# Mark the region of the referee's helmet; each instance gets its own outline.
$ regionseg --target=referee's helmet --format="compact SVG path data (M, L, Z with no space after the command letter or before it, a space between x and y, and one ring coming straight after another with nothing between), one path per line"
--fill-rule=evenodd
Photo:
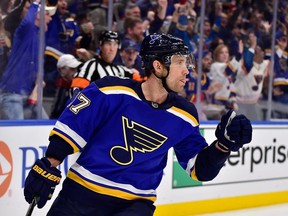
M116 32L108 30L104 30L106 31L103 31L99 37L99 42L101 46L105 41L116 41L118 44L119 46L120 42L119 34Z

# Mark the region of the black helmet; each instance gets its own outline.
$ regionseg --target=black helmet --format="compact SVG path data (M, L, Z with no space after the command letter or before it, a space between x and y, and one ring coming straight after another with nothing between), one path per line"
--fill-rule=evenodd
M171 62L171 58L170 57L177 54L182 55L187 55L191 53L188 48L188 46L184 44L183 40L177 37L167 34L159 34L155 33L145 37L141 45L141 49L139 55L141 56L143 65L145 69L151 69L152 63L154 59L162 60L165 65L169 66Z
M106 30L102 32L99 38L99 42L101 46L104 43L102 42L109 41L117 41L118 44L120 44L120 41L118 33L113 31Z

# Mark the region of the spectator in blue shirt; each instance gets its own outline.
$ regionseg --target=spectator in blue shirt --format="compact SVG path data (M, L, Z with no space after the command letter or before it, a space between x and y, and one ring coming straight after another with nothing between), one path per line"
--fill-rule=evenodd
M40 23L39 4L40 0L34 0L32 4L28 0L22 11L26 13L16 30L14 36L11 53L5 70L4 70L2 79L0 83L0 119L24 119L24 107L26 106L26 102L33 90L35 86L38 68L39 38L39 27ZM46 7L45 22L46 24L45 28L47 31L47 25L51 19L51 13L55 13L55 7Z
M78 25L77 24L73 17L72 18L68 9L68 5L67 0L49 0L52 1L57 1L57 9L56 13L52 17L52 19L48 26L48 30L46 33L46 43L45 58L45 62L44 71L45 69L44 79L46 83L46 86L44 90L44 96L50 97L54 97L56 92L56 81L59 77L59 74L57 70L57 62L59 58L62 54L75 54L76 50L76 40L79 35Z

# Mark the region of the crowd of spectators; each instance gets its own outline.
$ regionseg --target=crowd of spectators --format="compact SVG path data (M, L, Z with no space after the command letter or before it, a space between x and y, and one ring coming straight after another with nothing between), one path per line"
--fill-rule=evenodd
M228 108L233 108L239 113L243 113L252 120L265 120L265 108L267 104L270 74L273 73L272 105L272 117L279 118L288 118L288 89L287 38L288 18L288 0L280 0L277 10L275 52L271 53L272 39L273 1L265 0L207 0L203 28L203 41L200 34L201 18L201 0L114 0L112 6L112 26L109 30L109 0L47 0L46 7L51 6L57 8L56 12L50 15L51 19L47 24L45 37L44 72L44 98L52 98L57 101L59 94L59 86L64 84L66 90L71 83L76 83L70 77L68 83L63 81L63 74L69 65L69 60L78 62L77 67L70 67L75 80L80 73L90 82L92 77L100 77L99 70L104 70L107 75L121 76L112 72L118 67L122 68L139 81L145 80L145 73L141 67L141 60L138 55L140 45L145 35L157 32L169 33L183 39L195 57L197 63L200 55L202 59L201 84L201 110L199 110L201 120L218 119ZM34 56L38 53L27 51L16 54L18 59L14 59L15 68L8 65L19 46L19 39L24 44L33 38L25 38L19 31L30 5L39 5L40 0L0 0L0 109L3 109L3 98L7 93L25 95L22 99L24 106L36 85L35 69L36 63L30 59L24 62L25 56ZM188 75L185 89L181 95L195 104L198 72L197 68ZM10 89L6 86L9 82L11 71L16 71L14 76L25 73L26 78L21 78L23 83L29 80L29 88L24 92L19 89ZM117 33L117 39L106 44L101 39L103 32ZM48 111L49 118L57 118L61 109L57 110L57 115L53 112L56 108L54 102L52 113ZM270 72L270 58L274 55L274 69ZM62 61L64 56L66 65L59 67L58 61ZM199 45L203 43L202 55L199 54ZM99 75L87 76L97 70ZM28 71L27 64L34 69ZM7 117L0 114L0 120ZM99 61L102 69L97 69ZM19 88L21 84L13 84ZM20 115L20 119L27 118ZM63 108L63 103L58 106ZM21 74L19 67L23 70Z

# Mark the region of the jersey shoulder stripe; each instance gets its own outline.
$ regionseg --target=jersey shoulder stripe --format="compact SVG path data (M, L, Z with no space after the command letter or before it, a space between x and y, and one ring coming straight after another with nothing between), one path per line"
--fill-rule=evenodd
M113 77L103 77L105 78L95 81L96 86L105 94L120 94L118 93L129 95L139 100L146 101L144 97L141 89L141 85L139 82L129 79L125 78ZM188 101L182 97L174 93L169 93L168 98L166 104L163 104L164 109L182 119L190 124L194 127L199 126L198 114L194 104Z
M104 87L100 88L100 92L101 91L106 94L108 95L109 94L124 94L129 95L139 100L140 100L140 99L136 92L131 88L124 86L107 86L109 87Z
M109 76L105 77L102 77L104 78L95 81L95 83L98 87L99 88L113 86L124 86L128 87L133 88L133 87L137 82L139 85L139 82L133 80L128 78L122 77Z
M167 109L167 111L176 115L192 125L194 127L199 126L199 122L198 113L196 108L194 104L189 101L181 96L180 96L175 93L174 92L174 96L173 105L170 109Z
M192 125L194 127L199 126L199 124L196 118L188 112L182 109L172 106L171 108L167 110L169 112L181 118Z

